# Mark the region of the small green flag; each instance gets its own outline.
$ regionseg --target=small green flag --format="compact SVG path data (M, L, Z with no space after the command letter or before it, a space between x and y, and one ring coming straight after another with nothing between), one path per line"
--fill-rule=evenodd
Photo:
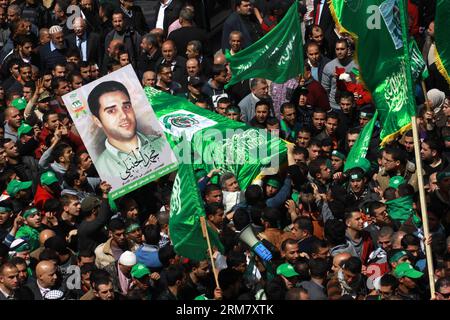
M356 51L361 77L372 96L379 114L379 118L382 128L380 135L382 146L411 128L411 116L415 115L416 111L411 72L411 64L409 53L407 30L407 17L404 0L360 0L356 1L340 0L330 0L330 9L340 31L350 34L356 39Z
M409 49L411 61L411 71L413 79L413 82L418 82L425 79L429 76L428 70L426 64L415 40L415 39L411 38L409 44Z
M376 121L377 121L378 111L376 111L372 119L365 125L363 129L360 133L355 143L350 150L346 160L344 168L344 172L350 169L358 166L357 161L362 158L365 158L367 153L372 136L373 131Z
M180 162L177 175L172 190L169 225L170 236L176 253L184 257L198 261L203 260L208 258L207 250L208 248L206 239L203 235L201 224L200 217L205 217L203 202L193 173L193 169L191 165ZM219 234L208 226L207 227L211 246L216 248L223 253L223 246L219 239Z
M294 78L303 73L304 64L303 63L302 35L300 17L298 10L298 1L295 1L281 21L266 35L250 46L232 56L227 49L226 58L232 71L232 78L226 86L226 88L238 82L252 78L263 78L268 79L276 83L283 83L290 79Z
M450 49L449 32L450 2L449 0L437 0L436 3L435 26L435 34L436 58L436 64L439 71L450 86Z

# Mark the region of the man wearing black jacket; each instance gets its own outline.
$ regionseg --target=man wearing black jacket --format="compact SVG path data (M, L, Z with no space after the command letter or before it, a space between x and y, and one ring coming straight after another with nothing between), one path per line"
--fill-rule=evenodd
M94 251L97 246L108 239L106 232L104 232L104 227L112 216L112 212L110 209L107 198L108 198L108 193L111 187L107 184L101 185L103 195L103 199L101 200L94 196L88 196L81 202L81 211L80 215L83 220L80 224L78 230L78 246L80 251L88 249Z
M134 6L134 0L120 0L120 7L124 15L124 21L126 26L133 29L137 32L142 35L149 31L148 26L140 6Z

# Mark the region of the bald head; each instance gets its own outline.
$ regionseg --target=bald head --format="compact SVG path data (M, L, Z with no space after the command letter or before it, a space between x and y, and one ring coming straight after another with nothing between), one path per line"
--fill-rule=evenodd
M5 116L5 118L8 123L10 127L17 131L21 124L22 116L17 108L13 107L7 107L4 114Z
M51 261L42 261L37 264L36 269L36 275L40 285L45 288L49 288L51 287L56 283L57 277L56 273L57 269L55 263Z
M336 272L342 267L340 267L343 261L347 260L352 256L350 253L345 252L341 253L340 253L334 256L333 261L332 271Z
M172 40L167 40L162 44L161 51L162 55L166 61L167 62L172 62L176 58L177 52L175 44Z
M73 29L76 36L81 37L82 37L86 29L86 21L81 17L76 17L74 20L73 25Z
M54 231L49 229L44 229L46 230L41 231L39 237L39 241L41 246L44 246L44 244L46 240L55 236L56 236L55 232Z
M224 65L226 64L226 59L224 54L220 52L221 53L216 54L214 57L214 64L217 65L217 64Z
M396 231L392 236L392 249L402 249L401 241L402 239L406 234L406 232L402 231Z

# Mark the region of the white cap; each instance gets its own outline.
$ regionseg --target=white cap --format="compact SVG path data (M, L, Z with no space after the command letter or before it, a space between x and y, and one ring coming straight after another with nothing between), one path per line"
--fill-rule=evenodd
M137 262L136 256L133 252L129 251L126 251L122 253L119 259L119 263L125 266L134 266Z
M59 32L62 32L63 30L61 26L57 25L52 25L54 26L50 27L49 32L50 35L55 34Z

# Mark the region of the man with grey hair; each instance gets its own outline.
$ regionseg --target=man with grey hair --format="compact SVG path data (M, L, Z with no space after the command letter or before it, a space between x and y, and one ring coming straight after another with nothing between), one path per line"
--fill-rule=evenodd
M241 190L238 182L235 175L231 172L224 172L220 178L220 184L222 189L223 197L223 204L225 209L224 212L227 213L233 210L233 208L243 200L244 196Z
M251 92L238 103L239 107L241 108L242 120L247 123L254 118L255 114L255 106L258 101L263 100L268 100L271 104L271 99L269 95L269 88L268 84L266 80L261 78L255 78L250 81L250 86ZM273 117L273 108L274 107L270 106L270 113Z
M102 56L100 44L100 38L99 34L92 32L87 33L86 28L86 20L81 17L75 17L73 24L73 28L74 32L66 36L69 48L78 50L82 61L100 61Z
M156 71L156 62L160 59L161 55L157 38L153 34L147 33L142 37L140 45L141 51L140 56L139 54L137 68L139 73L142 73L148 70Z
M239 31L233 31L232 33L231 31L229 38L230 50L230 54L233 55L240 51L242 48L242 43L243 37L241 32Z
M186 48L186 53L185 53L188 59L192 59L193 58L199 61L200 65L201 65L201 69L204 74L210 74L212 67L212 62L209 58L205 57L202 43L197 40L193 40L188 42Z
M56 64L60 63L64 64L66 61L65 52L66 54L66 41L64 38L64 32L62 27L58 25L54 25L49 29L49 33L51 38L50 42L40 47L39 54L41 62L40 70L54 69L53 68Z
M194 11L188 7L184 7L180 12L179 20L182 28L172 31L168 37L169 40L173 40L176 45L178 53L184 53L186 49L189 42L193 40L201 41L203 49L208 42L208 36L205 30L194 26Z

